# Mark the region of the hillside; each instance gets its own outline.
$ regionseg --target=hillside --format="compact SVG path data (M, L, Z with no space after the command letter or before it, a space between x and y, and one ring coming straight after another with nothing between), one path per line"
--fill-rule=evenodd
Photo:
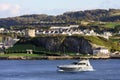
M40 15L38 14L26 15L15 17L5 18L1 18L0 21L0 26L6 27L15 26L23 27L26 26L38 26L45 27L53 25L64 25L73 24L80 23L81 20L94 21L111 21L109 22L116 21L120 21L120 9L111 9L107 10L101 9L97 9L95 10L87 10L83 11L69 12L63 13L62 15L52 16L44 14L40 14Z
M45 36L47 37L42 37L30 38L26 39L26 38L21 39L18 43L13 46L15 47L10 48L7 50L5 51L8 53L26 53L27 48L28 49L31 49L35 52L33 53L45 54L49 54L53 53L51 54L62 53L60 54L67 53L78 53L78 52L82 54L92 54L92 49L95 47L91 44L95 44L99 46L104 46L108 48L108 49L112 51L119 50L120 52L120 45L118 45L118 44L111 41L109 41L105 39L100 37L88 36L61 36L57 37L59 36L56 36L52 37L54 36L49 37Z

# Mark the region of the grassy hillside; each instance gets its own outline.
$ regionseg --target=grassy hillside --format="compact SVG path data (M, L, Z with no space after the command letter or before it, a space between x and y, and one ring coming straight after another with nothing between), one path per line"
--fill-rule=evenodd
M110 49L108 50L119 50L120 52L120 44L119 46L118 42L113 42L112 40L108 40L104 38L100 37L92 36L84 36L85 40L86 39L93 44L94 44L107 47L108 48Z
M105 28L114 28L119 25L120 25L120 22L95 22L88 24L92 26L97 26Z
M27 48L28 49L32 49L34 52L35 53L40 53L44 55L45 54L49 54L47 55L51 54L55 54L60 52L58 51L54 51L56 52L48 50L43 47L39 46L36 46L28 41L25 41L24 44L18 43L14 45L15 46L6 50L7 53L26 53ZM112 51L119 50L120 52L120 44L117 43L119 42L113 42L110 38L110 40L105 39L105 38L93 36L79 36L75 35L74 37L78 38L76 37L81 38L82 37L89 41L90 43L95 44L100 46L104 46L108 48L108 49Z
M2 41L2 37L0 37L0 43Z
M109 28L115 28L115 26L120 25L120 23L118 22L108 22L105 24L101 26L103 26Z
M120 43L120 35L116 35L111 37L110 38L111 41Z
M79 21L83 20L94 21L98 21L99 18L99 21L103 21L110 22L120 21L120 9L111 9L107 10L103 9L96 9L94 10L87 10L83 11L69 12L64 13L61 15L53 16L42 14L41 14L25 15L17 17L6 18L0 19L0 26L4 27L8 27L13 26L22 27L24 28L26 26L33 26L33 28L36 24L36 26L40 26L44 27L53 25L53 24L54 23L50 24L52 23L47 23L45 22L60 22L60 24L56 23L54 25L57 25L57 26L61 24L62 21L63 23L62 25L74 24L79 23ZM42 23L39 21L44 21L45 23Z

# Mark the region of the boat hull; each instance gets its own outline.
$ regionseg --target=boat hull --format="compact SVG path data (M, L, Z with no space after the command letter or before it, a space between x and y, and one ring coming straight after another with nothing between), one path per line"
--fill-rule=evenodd
M82 61L72 63L72 64L67 65L63 65L57 66L59 68L58 71L68 71L66 72L71 71L69 72L73 71L72 72L76 71L74 72L79 71L93 71L93 68L90 63L89 60L80 60Z
M64 67L58 66L59 69L57 70L60 71L71 72L84 71L93 71L93 70L92 66L88 67Z

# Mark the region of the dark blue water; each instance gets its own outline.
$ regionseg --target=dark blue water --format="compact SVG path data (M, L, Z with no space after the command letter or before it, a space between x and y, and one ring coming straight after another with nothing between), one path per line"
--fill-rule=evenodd
M0 80L120 80L120 60L114 59L115 60L108 59L110 60L90 60L90 61L93 66L95 70L96 71L86 72L72 72L74 73L66 72L57 72L57 67L55 66L63 64L68 64L74 61L77 61L75 60L1 60L0 63Z

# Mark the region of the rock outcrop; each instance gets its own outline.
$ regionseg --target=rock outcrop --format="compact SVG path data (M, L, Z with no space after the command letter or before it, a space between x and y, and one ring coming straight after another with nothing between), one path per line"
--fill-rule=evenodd
M85 54L83 53L88 54L92 54L92 47L90 43L85 39L82 37L72 36L62 37L64 36L56 37L58 36L54 37L41 37L32 39L32 43L39 47L43 47L48 50L58 52L71 52L82 53Z

